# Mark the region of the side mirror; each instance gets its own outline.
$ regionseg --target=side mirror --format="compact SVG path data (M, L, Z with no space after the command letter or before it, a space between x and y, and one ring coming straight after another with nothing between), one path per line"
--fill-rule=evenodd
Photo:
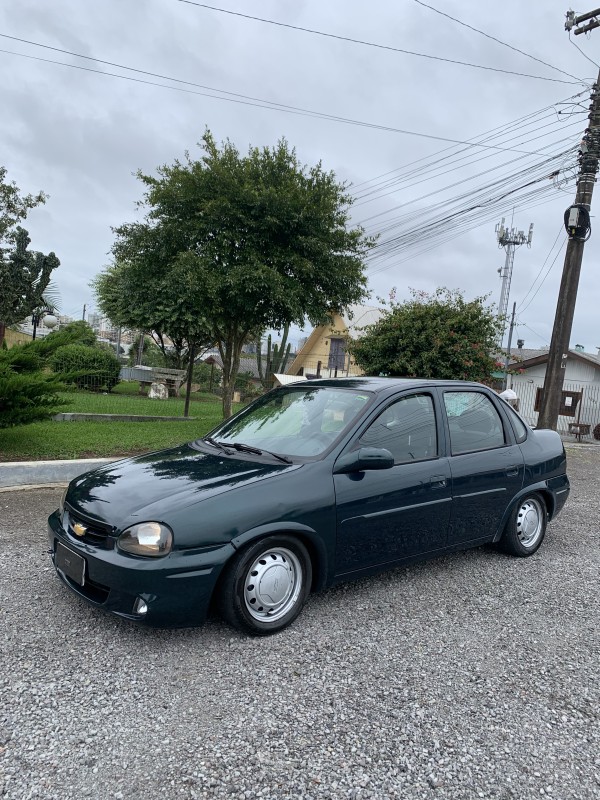
M334 467L333 474L339 474L370 470L390 469L394 464L394 459L390 451L384 448L364 447L343 455L338 459Z

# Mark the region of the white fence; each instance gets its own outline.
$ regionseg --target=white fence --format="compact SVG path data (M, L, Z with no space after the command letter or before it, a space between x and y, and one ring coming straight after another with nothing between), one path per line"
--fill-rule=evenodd
M561 401L561 409L563 413L559 416L557 430L563 435L573 434L573 429L569 427L576 423L589 426L588 432L581 436L582 440L594 441L594 430L600 423L600 384L566 382L563 386L563 395ZM512 387L519 399L519 412L528 423L533 426L537 425L539 404L543 387L543 379L527 379L523 376L513 376Z

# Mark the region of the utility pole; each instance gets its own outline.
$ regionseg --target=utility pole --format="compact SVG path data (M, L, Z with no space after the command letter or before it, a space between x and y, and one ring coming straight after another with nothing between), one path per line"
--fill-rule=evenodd
M579 166L575 203L565 211L565 226L569 238L566 251L554 322L553 329L537 427L556 429L561 402L563 385L585 242L590 236L590 212L593 190L599 165L600 145L600 71L597 80L592 88L589 118L589 125L584 134L579 153ZM573 24L600 13L600 9L573 19Z
M504 224L505 220L503 217L502 220L495 228L499 247L505 248L506 252L506 256L505 263L503 268L497 269L502 279L502 285L499 306L499 316L503 318L504 324L497 343L499 348L502 346L506 324L506 320L510 291L514 261L515 249L525 243L530 248L533 234L533 223L530 224L528 235L513 228L507 229Z
M82 316L82 320L85 321L86 309L86 304L84 304L83 307Z
M512 312L508 338L507 349L505 359L505 368L504 370L505 374L503 384L503 389L506 389L508 385L508 367L511 355L511 351L512 339L515 323L516 307L516 302L514 302Z
M596 18L600 17L600 8L593 11L582 14L577 17L571 9L566 15L567 20L565 24L565 29L570 32L573 27L576 26L585 21L590 20L589 24L575 30L573 34L579 35L590 31L600 26L600 20Z

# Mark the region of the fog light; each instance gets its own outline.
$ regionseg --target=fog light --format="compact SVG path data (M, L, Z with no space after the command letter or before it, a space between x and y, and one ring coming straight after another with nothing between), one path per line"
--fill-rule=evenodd
M135 602L133 610L135 614L141 615L145 615L148 610L147 604L142 598L138 597Z

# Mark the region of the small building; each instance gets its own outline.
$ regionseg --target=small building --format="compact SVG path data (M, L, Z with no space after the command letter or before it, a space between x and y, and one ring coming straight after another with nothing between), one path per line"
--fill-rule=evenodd
M565 365L565 371L558 423L558 431L564 434L574 433L574 424L582 424L590 427L586 436L592 437L595 426L600 425L600 356L586 352L581 345L576 345L574 349L569 349ZM519 411L529 424L536 426L540 407L549 354L547 348L535 350L520 348L513 353L509 366L509 385L516 393L519 399Z
M380 307L353 305L344 313L332 312L332 321L314 328L286 370L289 375L304 376L308 378L349 376L364 374L347 351L346 340L359 338L364 328L380 320L385 310Z

